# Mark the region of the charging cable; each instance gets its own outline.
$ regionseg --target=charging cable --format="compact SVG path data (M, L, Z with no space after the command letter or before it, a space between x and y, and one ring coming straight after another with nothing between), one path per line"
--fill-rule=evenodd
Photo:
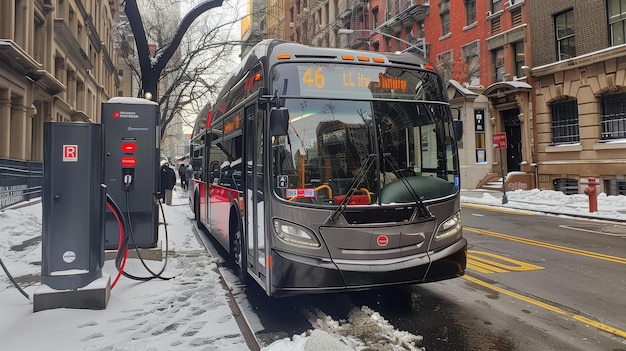
M1 258L0 259L0 264L2 267L7 276L15 287L17 288L20 293L28 299L30 300L30 296L21 288L9 272L5 265L4 264Z
M152 271L146 264L137 246L132 225L132 219L130 218L129 203L129 187L132 180L132 176L128 174L124 176L124 181L126 185L126 205L127 211L126 217L112 198L107 193L107 205L114 214L118 223L120 235L117 254L115 259L115 263L118 273L112 285L112 289L121 275L134 280L147 281L156 278L168 280L175 277L163 277L162 275L167 265L167 261L169 254L168 243L169 241L167 229L167 225L163 208L156 194L153 194L160 208L164 220L165 240L165 261L160 271L156 272ZM137 255L144 268L152 275L147 277L138 277L127 273L124 269L128 254L128 244L131 239Z

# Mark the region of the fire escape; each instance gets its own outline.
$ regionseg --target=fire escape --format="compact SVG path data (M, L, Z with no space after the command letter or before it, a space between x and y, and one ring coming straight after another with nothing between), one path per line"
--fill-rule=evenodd
M408 52L418 48L424 55L427 53L427 44L424 37L423 26L425 18L429 14L430 6L428 0L388 0L385 12L384 22L373 30L380 33L384 36L397 38L400 37L403 30L407 32L406 37L406 41L414 46L408 49Z
M368 0L351 0L350 6L341 16L344 25L339 34L347 34L347 46L354 49L377 50L379 40L384 40L388 43L384 47L391 51L397 51L390 48L390 43L394 42L398 50L415 52L426 57L427 51L427 45L424 38L423 27L425 18L429 13L430 6L428 0L388 0L380 5L386 6L379 10L383 15L378 18L383 20L382 24L372 22L370 18L370 8Z
M348 47L355 49L360 49L369 50L369 44L372 31L370 17L370 12L368 0L351 0L348 9L341 17L346 20L349 18L349 29L353 30L353 33L348 34Z

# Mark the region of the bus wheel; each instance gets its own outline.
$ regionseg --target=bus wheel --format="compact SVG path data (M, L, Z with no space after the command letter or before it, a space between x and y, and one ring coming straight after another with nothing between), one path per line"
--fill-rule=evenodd
M235 269L241 283L245 284L246 280L247 270L247 256L245 248L245 241L243 237L243 233L241 227L241 223L237 224L237 229L233 236L232 243L232 254L235 264Z
M203 229L203 224L201 223L200 212L199 196L195 194L194 199L194 216L196 223L198 229Z

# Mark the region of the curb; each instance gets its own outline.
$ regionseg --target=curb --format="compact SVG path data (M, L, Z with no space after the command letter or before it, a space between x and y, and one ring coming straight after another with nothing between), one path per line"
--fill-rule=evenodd
M489 211L512 214L533 215L542 214L546 214L558 216L565 216L575 218L598 220L619 223L626 223L626 219L611 218L580 214L571 214L559 212L547 211L544 210L540 211L535 211L526 209L522 209L507 207L503 207L495 205L482 204L478 204L470 202L461 202L461 207L481 209Z

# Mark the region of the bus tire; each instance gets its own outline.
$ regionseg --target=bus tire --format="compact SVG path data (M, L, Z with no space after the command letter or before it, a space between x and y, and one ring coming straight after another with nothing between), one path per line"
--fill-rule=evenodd
M194 220L195 218L197 228L202 230L203 229L203 225L201 221L200 214L200 210L199 197L197 193L194 196Z
M237 220L237 224L235 224L234 230L231 236L231 254L233 258L235 265L235 269L238 277L241 284L245 284L247 276L247 254L245 248L245 240L242 228L241 221Z

